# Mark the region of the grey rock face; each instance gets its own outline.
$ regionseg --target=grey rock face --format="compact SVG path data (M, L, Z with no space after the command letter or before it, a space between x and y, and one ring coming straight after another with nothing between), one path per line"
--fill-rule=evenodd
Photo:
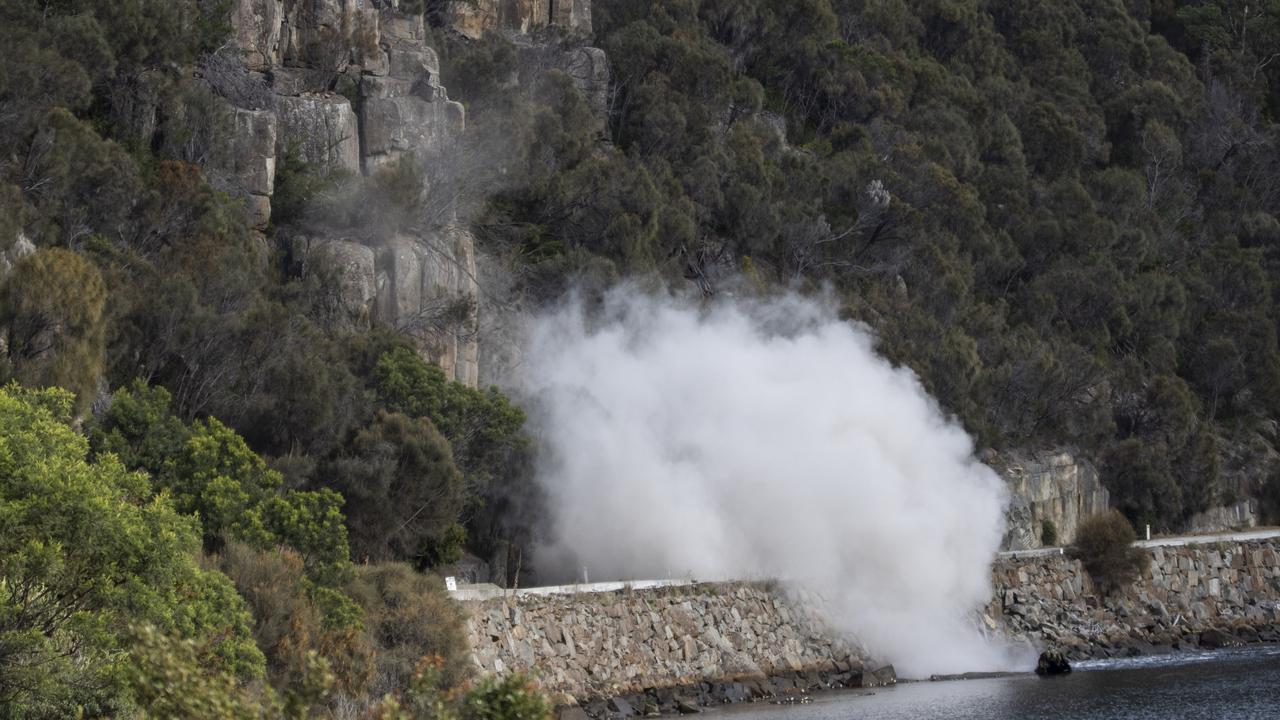
M235 118L236 142L226 167L216 169L224 190L243 198L257 228L268 228L277 166L290 151L309 163L352 174L372 174L402 158L415 157L425 162L448 158L450 143L466 126L464 106L450 100L441 82L439 57L429 45L423 16L399 13L397 0L233 0L231 15L235 42L264 98L251 104L224 92ZM332 292L331 321L338 327L361 328L378 321L412 336L423 356L441 365L450 377L473 386L478 382L477 291L474 243L469 231L446 226L411 236L303 239L303 272L321 274ZM589 0L482 0L456 4L449 11L460 31L477 37L487 29L526 33L549 24L589 33L592 19ZM568 73L603 120L609 81L607 60L599 49L556 50L553 66Z
M374 250L359 243L342 240L330 240L317 243L308 250L306 257L307 274L318 274L327 280L326 286L330 291L329 309L336 325L346 328L367 328L374 315L377 292L377 276Z
M451 379L474 387L479 382L478 347L475 330L478 289L475 274L474 240L469 231L454 226L417 237L398 235L386 242L378 251L378 319L414 339L423 356L439 365Z
M244 50L245 64L252 70L264 70L278 63L284 8L284 0L235 0L232 10L231 20L237 45Z
M356 25L356 10L357 0L284 0L284 19L281 25L280 46L281 60L287 65L320 67L338 72L342 70L350 60L350 50Z
M402 95L389 97L366 97L361 104L360 125L363 133L364 167L368 174L413 152L428 152L438 150L449 137L460 131L464 116L460 104L440 101L426 101L418 97ZM391 84L385 81L376 86L376 92ZM371 82L366 87L375 87Z
M1195 533L1218 532L1251 528L1259 526L1258 502L1250 498L1244 498L1231 505L1210 508L1200 513L1194 514L1188 522L1187 532Z
M1006 548L1015 550L1039 547L1046 521L1051 521L1056 530L1059 544L1071 543L1081 521L1108 509L1109 493L1101 484L1097 471L1091 462L1078 458L1066 451L1007 453L993 458L991 464L1004 478L1012 494L1010 509L1007 514Z
M265 229L270 219L270 197L274 189L276 165L277 116L269 111L234 108L233 119L235 131L230 150L229 167L235 184L247 194L247 205L254 228Z
M384 239L324 237L295 237L292 251L302 259L304 274L322 280L325 317L331 331L365 330L376 322L395 329L412 339L422 357L440 366L450 379L475 387L479 380L478 345L476 338L478 293L472 235L462 228L450 227L417 235L399 234Z
M279 158L294 150L307 162L323 166L330 170L340 170L359 175L361 169L359 130L357 119L348 99L339 95L279 96L276 101L276 110L279 120L279 134L275 151Z
M537 29L549 26L555 26L587 34L592 33L591 0L455 0L448 3L446 10L447 21L452 29L472 39L478 39L487 31L527 34Z

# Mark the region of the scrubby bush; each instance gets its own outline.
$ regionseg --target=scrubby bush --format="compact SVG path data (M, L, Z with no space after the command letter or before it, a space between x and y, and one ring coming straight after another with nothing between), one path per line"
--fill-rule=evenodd
M303 681L311 670L316 657L323 659L336 678L335 687L350 696L361 696L372 682L374 669L374 650L360 626L333 627L326 620L324 610L307 589L310 584L306 577L303 560L297 553L284 548L257 550L238 542L231 542L223 549L218 564L248 604L254 619L254 640L265 655L268 678L277 689L286 689Z
M488 677L464 697L460 712L461 720L546 720L550 718L552 709L545 695L540 692L527 677L512 673L499 678Z
M409 686L424 658L438 657L438 684L445 688L455 687L470 676L469 646L464 631L465 615L460 605L448 596L442 580L438 576L422 574L403 564L386 563L378 565L360 567L348 591L364 610L364 626L377 650L377 676L373 688L375 696Z
M0 325L3 329L3 354L14 377L25 384L37 387L63 387L76 393L78 410L85 411L94 398L104 361L104 334L103 312L107 297L107 289L97 268L82 256L62 248L51 248L36 252L19 261L0 288Z
M382 412L369 427L359 432L342 455L328 464L321 474L323 483L343 494L355 556L359 559L377 562L390 560L420 562L428 548L448 540L465 502L464 478L454 463L450 447L429 419Z
M1058 532L1055 523L1050 519L1047 518L1043 521L1041 535L1041 542L1042 546L1049 547L1055 546L1058 541Z
M1122 513L1116 509L1085 520L1079 527L1071 553L1074 558L1080 560L1100 589L1106 594L1118 592L1138 579L1149 560L1148 555L1141 549L1133 546L1137 536L1132 526Z

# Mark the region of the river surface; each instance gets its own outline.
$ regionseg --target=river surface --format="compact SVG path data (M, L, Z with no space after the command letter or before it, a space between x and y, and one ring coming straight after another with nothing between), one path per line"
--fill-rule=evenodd
M1043 679L1033 675L936 682L904 683L892 688L839 691L815 694L811 704L781 706L766 704L727 706L706 714L707 720L916 720L935 718L961 720L1035 719L1060 720L1134 719L1139 720L1280 720L1280 646L1258 646L1242 649L1077 663L1071 675Z

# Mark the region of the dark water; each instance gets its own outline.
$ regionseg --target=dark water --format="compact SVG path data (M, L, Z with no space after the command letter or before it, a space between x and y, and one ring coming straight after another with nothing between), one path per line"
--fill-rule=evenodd
M911 683L873 691L842 691L815 695L813 704L788 706L762 704L731 706L708 713L706 720L919 720L930 718L964 720L1025 719L1066 720L1129 719L1280 720L1280 646L1265 646L1237 650L1080 663L1070 676L1042 679L1032 675L985 679Z

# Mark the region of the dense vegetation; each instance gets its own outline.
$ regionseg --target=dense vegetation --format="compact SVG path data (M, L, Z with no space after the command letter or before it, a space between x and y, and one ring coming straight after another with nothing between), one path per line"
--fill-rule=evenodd
M0 392L0 711L4 717L130 716L139 706L163 717L313 716L343 710L376 717L497 717L485 708L511 700L532 719L546 711L518 678L454 693L470 682L461 615L439 578L419 572L469 549L486 556L504 548L512 533L496 502L525 477L524 415L501 395L453 384L389 330L338 333L326 322L327 298L320 278L302 278L287 253L252 229L239 200L213 189L209 170L230 139L229 109L207 82L230 30L222 0L123 0L119 2L0 0L0 335L0 382L16 381ZM306 189L304 166L280 178Z
M332 296L321 275L304 275L288 240L303 224L401 225L459 201L492 264L487 301L537 307L573 287L592 293L624 276L646 276L714 296L828 289L847 317L875 328L886 356L915 370L938 401L988 447L1072 446L1097 459L1117 505L1131 521L1178 529L1196 512L1249 494L1280 520L1280 352L1276 300L1280 280L1280 3L1230 0L595 0L595 38L545 31L533 46L433 29L451 95L467 103L471 124L450 177L429 177L405 163L369 179L331 178L287 157L278 175L272 228L255 233L239 200L215 189L210 176L230 138L227 73L228 3L221 0L0 1L0 381L0 505L0 702L20 717L122 714L141 704L163 715L304 715L345 703L385 717L544 713L518 680L451 695L442 690L466 681L457 613L427 569L470 553L497 559L527 543L535 504L523 412L500 393L453 384L389 329L354 330L332 322ZM607 50L613 78L601 118L572 78L537 54L589 42ZM440 20L438 1L410 5Z
M916 371L934 396L986 446L1005 448L1069 445L1099 460L1115 503L1134 521L1177 529L1199 510L1244 496L1274 495L1275 417L1280 401L1275 295L1280 286L1280 3L1089 0L1064 3L1045 0L601 0L593 4L597 44L608 51L614 81L603 144L580 98L554 73L521 100L503 84L520 66L522 53L500 40L442 42L451 89L470 103L475 133L525 133L527 151L505 162L508 181L477 222L489 249L508 259L525 294L552 297L568 282L602 286L618 275L649 272L694 282L709 295L783 285L833 289L848 315L877 329L884 354Z

